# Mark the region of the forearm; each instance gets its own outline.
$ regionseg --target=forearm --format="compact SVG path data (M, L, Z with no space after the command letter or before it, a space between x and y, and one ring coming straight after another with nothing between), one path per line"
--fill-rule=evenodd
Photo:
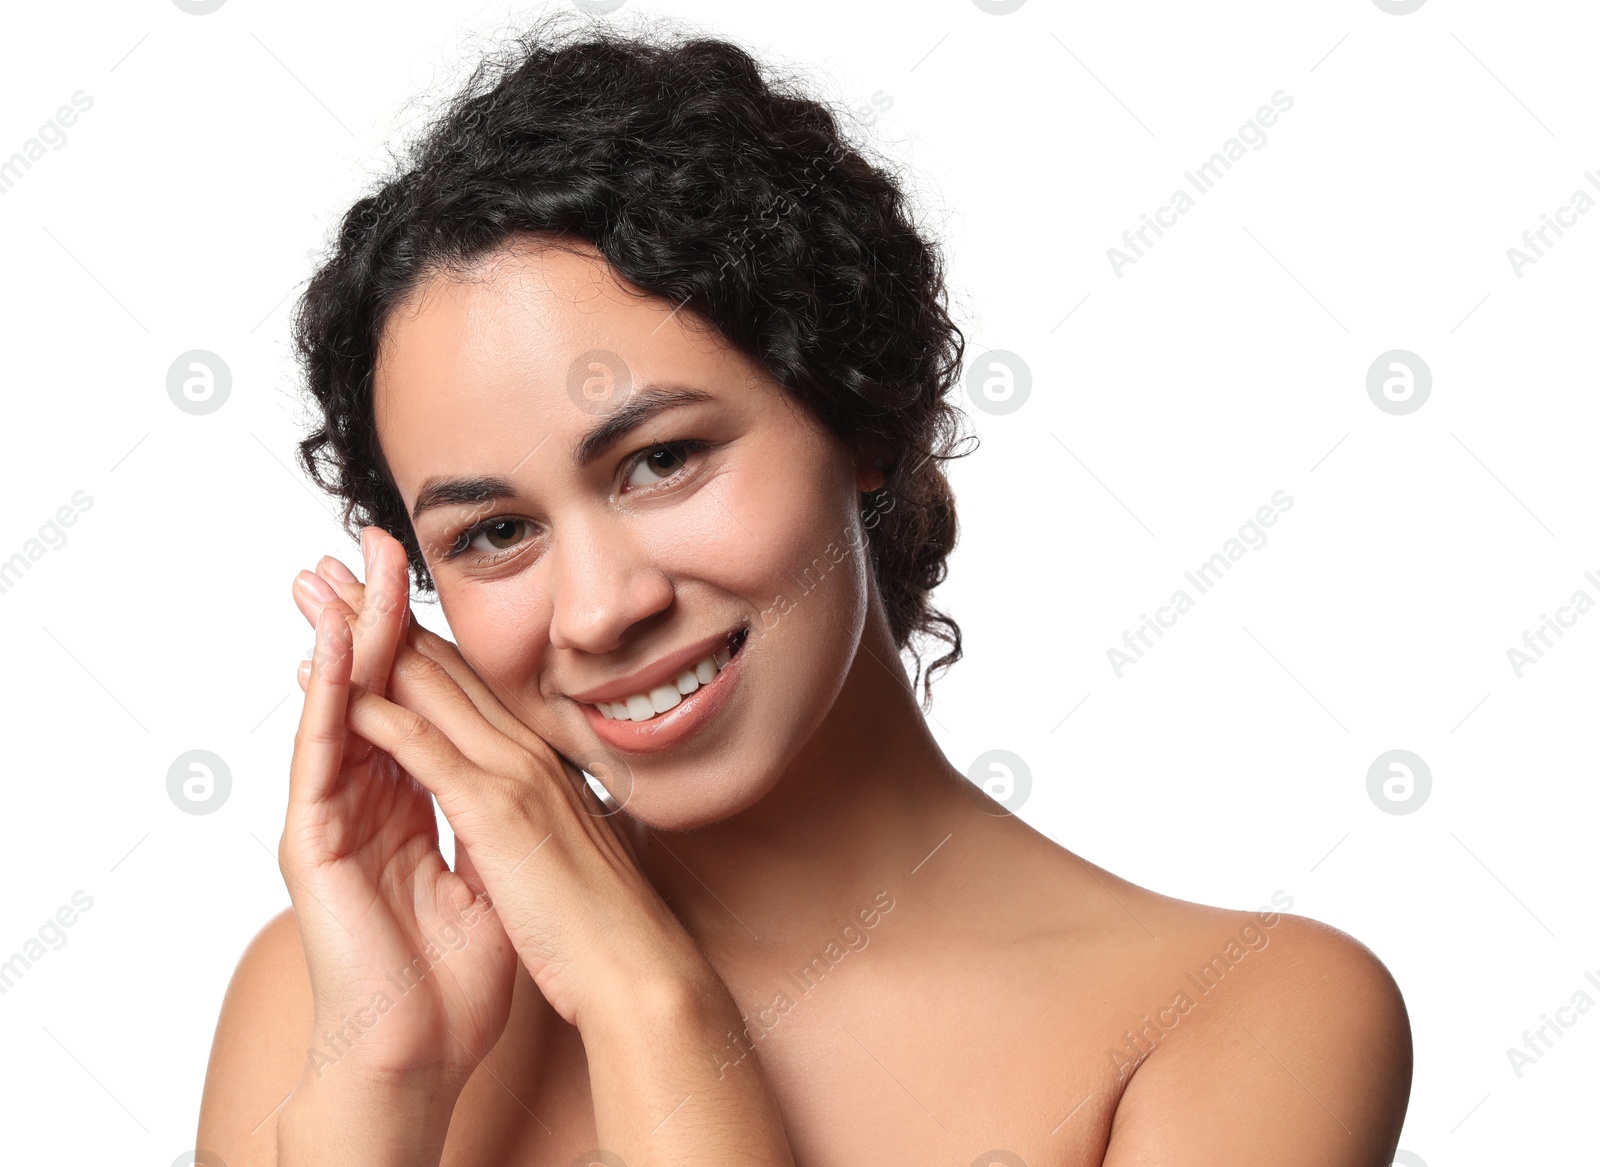
M793 1167L793 1160L776 1103L756 1057L726 1057L729 1031L739 1032L745 1026L735 1001L708 965L652 989L628 984L607 995L606 1003L578 1021L587 1056L599 1149L611 1151L632 1167Z
M333 1072L320 1078L308 1073L281 1109L277 1126L277 1167L438 1167L455 1103L465 1083L430 1077L401 1085L379 1086Z

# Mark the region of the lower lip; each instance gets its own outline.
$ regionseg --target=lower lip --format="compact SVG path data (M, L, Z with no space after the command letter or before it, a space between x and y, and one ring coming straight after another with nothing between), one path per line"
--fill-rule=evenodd
M609 745L626 752L644 754L665 750L679 744L706 727L728 700L739 677L748 646L748 639L709 683L702 685L667 712L643 722L607 719L593 704L580 702L584 715L598 737Z

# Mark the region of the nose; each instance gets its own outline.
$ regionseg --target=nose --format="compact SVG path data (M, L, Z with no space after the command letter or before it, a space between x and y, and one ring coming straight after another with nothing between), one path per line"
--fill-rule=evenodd
M597 654L613 652L624 643L631 629L670 607L674 594L671 580L650 555L637 534L613 516L603 515L569 521L558 529L551 551L551 616L549 636L551 647Z

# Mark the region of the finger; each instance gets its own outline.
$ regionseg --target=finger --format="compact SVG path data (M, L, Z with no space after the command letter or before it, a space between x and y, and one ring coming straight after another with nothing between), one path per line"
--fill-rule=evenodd
M354 585L325 573L302 572L296 579L293 599L308 621L314 624L323 605L336 604L354 628L354 660L351 677L353 685L379 692L385 691L395 646L402 640L410 620L408 600L409 590L403 548L390 537L371 527L363 529L363 546L368 549L370 586ZM398 565L390 545L401 552Z
M424 680L434 681L433 669L441 669L482 718L504 735L525 748L534 748L539 737L507 709L451 642L423 628L407 605L405 634L396 646L386 692L395 697L396 675L403 662ZM359 613L365 600L366 586L353 579L338 561L326 556L318 563L317 573L303 573L297 580L296 600L308 619L313 619L318 604L327 602L330 596ZM448 734L467 728L459 723L445 726ZM398 697L402 704L415 705Z
M547 740L506 708L448 640L426 632L433 642L449 649L436 653L419 648L421 626L413 622L407 638L397 645L385 692L397 702L431 716L457 741L478 743L468 751L479 764L489 768L506 756L481 737L475 722L481 720L522 749L537 751L547 748ZM328 602L315 598L309 589L297 586L294 598L308 620L314 623L322 607L331 607L345 614L351 625L360 628L359 618L342 597ZM348 744L351 759L358 759L372 747L353 734ZM297 680L304 692L309 661L301 661ZM359 600L359 585L342 589L343 596ZM461 695L459 701L450 696L450 685ZM402 689L402 672L410 682ZM324 577L317 577L324 586L330 582ZM448 704L440 705L441 695Z
M323 599L323 595L332 595L321 580L308 572L302 572L295 579L294 601L314 628L325 610L335 612L344 620L349 634L340 650L350 656L349 667L350 683L355 684L355 677L361 655L360 636L357 614L337 598ZM345 760L347 764L361 761L371 750L370 744L361 742L357 735L350 733L345 740Z
M363 527L362 538L367 582L360 607L350 609L357 614L356 656L351 683L372 692L385 693L396 647L401 640L408 620L409 585L404 551L399 542L377 527Z
M494 702L494 706L515 729L503 728L485 714L443 665L406 644L400 645L390 675L389 700L423 717L443 732L459 750L481 768L491 772L510 772L526 755L531 745L544 750L542 739L525 740L532 735Z
M337 613L326 609L317 621L316 644L307 681L301 718L296 732L290 774L290 806L306 806L329 798L341 768L346 729L346 715L350 680L350 630L345 620Z
M407 611L408 620L402 642L441 664L476 702L481 697L498 702L497 698L465 660L454 643L424 627L408 604ZM364 607L366 587L340 561L330 556L324 556L318 563L316 573L340 599L358 612Z
M391 756L403 770L434 795L458 839L480 830L495 812L486 804L491 785L485 772L456 746L450 738L426 717L377 694L360 690L351 690L347 708L347 722L354 732Z
M533 748L534 740L545 741L544 725L522 702L516 702L515 712L507 706L461 653L457 645L423 626L408 604L406 628L395 652L395 664L410 650L434 661L445 670L483 716L504 734L527 748ZM325 555L318 563L315 574L344 602L358 612L363 608L366 587L335 558Z
M352 641L360 641L359 611L343 602L322 578L310 572L303 571L295 578L293 592L294 602L308 622L315 628L322 611L330 608L339 612L352 630Z
M472 891L475 897L489 898L486 885L478 872L469 850L465 843L458 839L455 843L455 871Z
M521 700L512 685L501 684L499 691L491 687L475 666L466 660L457 645L423 627L413 616L412 627L405 640L411 648L439 664L468 696L483 715L506 735L526 748L535 749L548 742L552 734L551 729L526 701Z
M474 670L455 652L436 655L408 641L398 648L391 683L391 692L401 704L413 705L411 701L394 690L395 679L404 667L408 672L423 667L418 660L425 661L442 670L471 703L480 717L511 742L525 750L541 750L547 746L546 739L513 711L507 708Z
M341 561L331 556L324 556L319 560L314 573L328 584L337 596L358 611L363 607L366 587Z

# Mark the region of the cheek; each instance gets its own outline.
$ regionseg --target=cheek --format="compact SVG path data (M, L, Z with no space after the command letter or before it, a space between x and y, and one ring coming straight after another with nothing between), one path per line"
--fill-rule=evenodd
M502 702L513 708L512 699L526 693L526 678L536 675L543 646L548 644L548 618L522 592L513 579L498 586L471 586L456 594L440 593L440 604L453 637L463 656Z
M792 708L826 709L846 674L866 623L869 594L870 556L852 543L865 543L855 535L855 496L821 473L774 482L767 473L751 471L744 480L730 483L722 497L738 523L724 518L717 545L699 559L715 568L698 574L717 590L740 597L747 607L753 637L765 643L762 659L781 660L783 703ZM780 692L770 684L764 692Z
M760 613L783 598L829 612L828 619L838 619L841 607L853 604L859 591L861 554L852 551L854 512L836 482L817 470L784 474L742 467L721 473L700 492L705 504L694 508L694 518L681 529L682 541L666 568L682 578L702 579L718 590L741 597ZM780 457L768 465L783 466L786 460ZM786 461L792 468L801 461L792 457Z

